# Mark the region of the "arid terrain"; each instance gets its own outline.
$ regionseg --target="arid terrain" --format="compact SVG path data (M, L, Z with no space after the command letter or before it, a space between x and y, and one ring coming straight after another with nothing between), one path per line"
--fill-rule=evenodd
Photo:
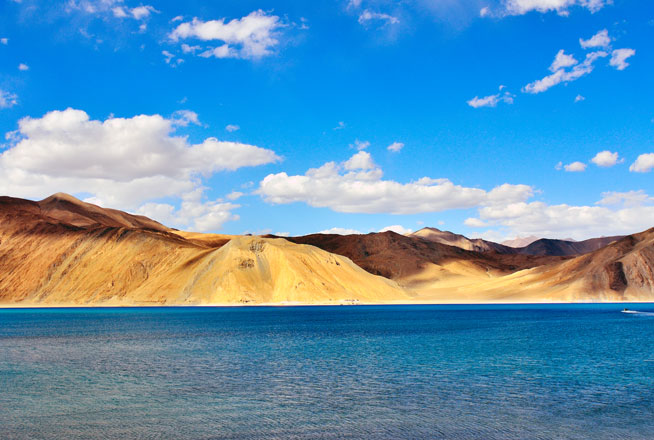
M0 306L180 305L429 303L514 302L654 301L654 229L623 237L604 237L580 242L540 239L518 248L428 228L405 236L390 232L355 235L315 234L301 237L235 236L177 231L147 218L82 202L61 192L39 202L0 196Z

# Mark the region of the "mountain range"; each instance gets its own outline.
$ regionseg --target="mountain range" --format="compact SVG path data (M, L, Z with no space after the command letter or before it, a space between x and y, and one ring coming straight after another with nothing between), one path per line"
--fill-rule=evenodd
M354 235L313 234L299 237L241 236L187 232L169 228L151 219L83 202L67 194L58 193L39 202L0 196L0 305L15 307L38 306L217 305L265 304L459 303L480 302L654 301L654 229L627 236L603 237L578 242L565 240L538 239L521 248L428 228L406 235L389 232Z

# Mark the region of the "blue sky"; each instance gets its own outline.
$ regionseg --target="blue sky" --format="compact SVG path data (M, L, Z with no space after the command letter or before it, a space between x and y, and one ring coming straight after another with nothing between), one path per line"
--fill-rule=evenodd
M37 199L62 190L95 203L141 213L178 228L227 233L288 233L296 235L328 230L377 231L390 226L399 231L431 226L495 240L530 235L577 239L634 232L654 226L652 171L654 167L653 5L627 0L443 0L286 2L282 1L187 1L75 0L60 2L3 0L0 4L0 131L5 134L0 159L0 193Z

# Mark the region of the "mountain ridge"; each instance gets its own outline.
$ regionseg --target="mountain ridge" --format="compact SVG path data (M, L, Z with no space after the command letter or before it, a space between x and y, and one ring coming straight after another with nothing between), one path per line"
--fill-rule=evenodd
M240 236L177 231L147 218L82 202L67 194L56 194L38 202L9 197L0 198L0 306L198 305L412 303L471 302L608 301L654 301L654 228L624 237L605 237L577 242L542 239L531 244L534 255L518 252L502 253L493 248L483 251L464 249L420 236L402 235L391 232L351 235L315 234L300 237ZM465 243L466 237L447 232L448 243ZM585 252L580 255L545 255L545 253L565 252Z

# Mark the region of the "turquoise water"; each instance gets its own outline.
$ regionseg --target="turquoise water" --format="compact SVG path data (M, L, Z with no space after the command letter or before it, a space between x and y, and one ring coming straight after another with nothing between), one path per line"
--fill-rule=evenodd
M611 305L464 306L384 306L364 307L57 309L0 310L0 437L4 439L42 438L285 439L654 439L654 314L620 314L622 307L654 313L654 304Z

